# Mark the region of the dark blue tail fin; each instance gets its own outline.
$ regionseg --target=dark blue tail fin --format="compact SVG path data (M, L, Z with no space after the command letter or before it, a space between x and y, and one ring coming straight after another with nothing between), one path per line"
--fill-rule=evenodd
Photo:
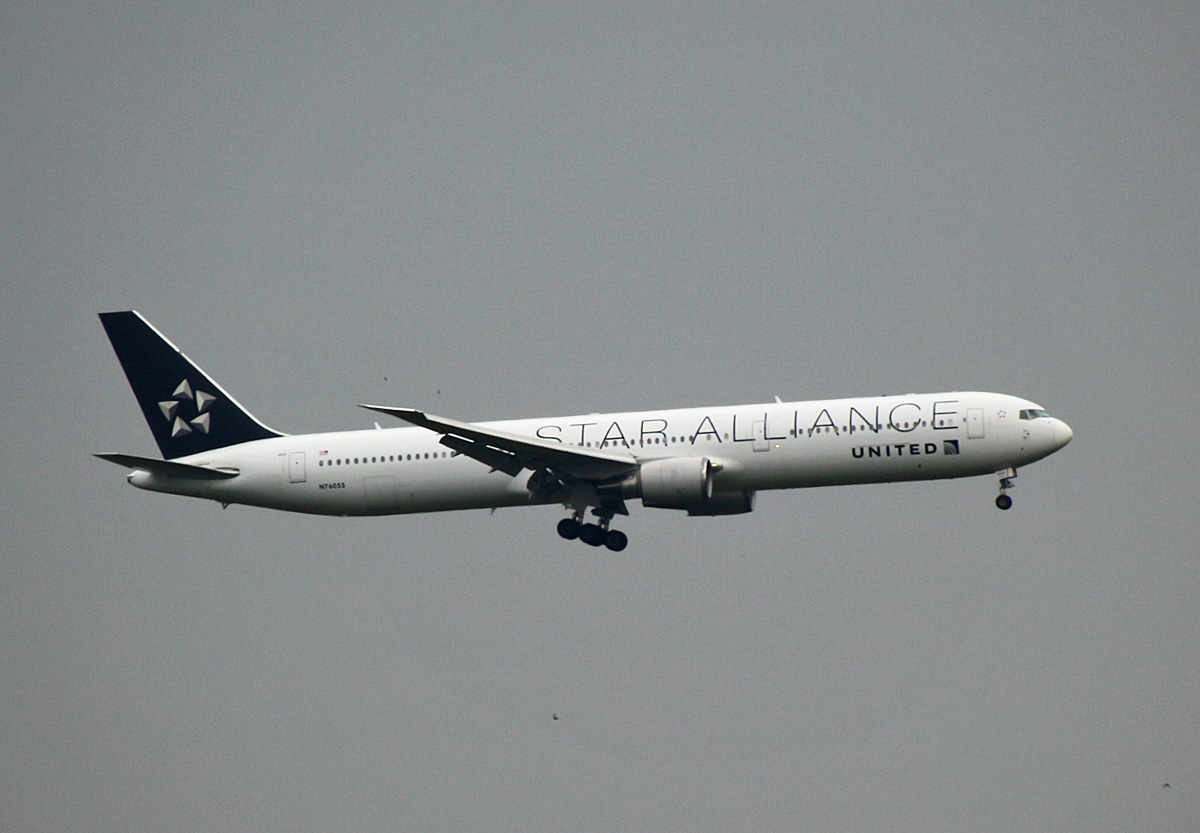
M254 440L284 436L259 422L136 311L101 313L99 316L162 454L168 460Z

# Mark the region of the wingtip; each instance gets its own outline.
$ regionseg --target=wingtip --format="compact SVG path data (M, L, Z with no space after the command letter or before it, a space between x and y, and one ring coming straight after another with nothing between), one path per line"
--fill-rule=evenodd
M409 416L424 417L424 412L417 409L388 406L383 406L367 404L359 404L359 407L385 414L401 419L405 419Z

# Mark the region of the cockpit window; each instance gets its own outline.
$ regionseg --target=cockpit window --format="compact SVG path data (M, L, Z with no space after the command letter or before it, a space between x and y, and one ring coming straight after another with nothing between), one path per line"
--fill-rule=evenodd
M1042 418L1049 418L1050 414L1046 410L1040 409L1025 409L1020 411L1019 416L1020 420L1032 420Z

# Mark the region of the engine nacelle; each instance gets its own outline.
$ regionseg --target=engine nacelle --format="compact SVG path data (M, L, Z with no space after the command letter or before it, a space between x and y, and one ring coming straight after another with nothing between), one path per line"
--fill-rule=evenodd
M681 457L644 462L637 473L638 493L647 507L684 509L711 499L713 494L713 467L707 457Z
M687 506L687 512L689 516L712 516L742 514L752 512L755 506L756 492L752 491L744 492L725 492L715 494L707 500Z

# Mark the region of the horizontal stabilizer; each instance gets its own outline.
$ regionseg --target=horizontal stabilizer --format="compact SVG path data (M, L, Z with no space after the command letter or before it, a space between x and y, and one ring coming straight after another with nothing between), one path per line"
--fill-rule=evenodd
M98 453L97 457L131 469L141 469L156 474L185 479L202 480L217 480L230 479L238 476L239 471L226 469L221 470L172 461L126 454L112 453Z

